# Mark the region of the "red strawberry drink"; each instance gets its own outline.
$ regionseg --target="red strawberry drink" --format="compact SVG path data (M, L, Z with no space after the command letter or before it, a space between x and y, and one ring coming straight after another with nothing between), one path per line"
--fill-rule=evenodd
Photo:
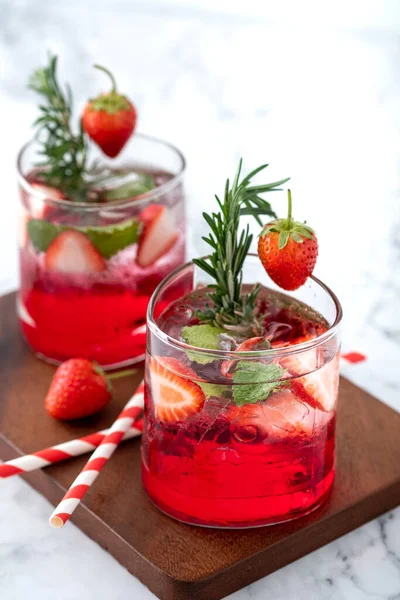
M233 194L222 206L229 208L231 237L236 238L233 256L239 256L237 263L223 249L226 240L222 217L216 230L212 229L210 238L219 239L219 260L240 284L237 296L226 294L221 274L220 282L213 283L214 254L178 269L156 291L149 307L146 370L146 418L142 450L144 487L153 501L164 513L187 523L216 527L251 527L276 523L303 516L317 507L329 496L335 473L335 416L338 384L339 328L341 309L337 299L324 284L311 276L297 289L286 294L270 279L256 255L240 255L246 247L237 230L238 217L232 217L236 189L232 186ZM179 288L180 282L192 280L192 291L165 307L170 288ZM237 198L249 207L246 181ZM267 206L260 206L256 216L267 214ZM230 312L229 301L235 302L235 311ZM203 268L205 260L209 268L206 274Z
M131 363L143 358L145 347L145 315L150 296L161 280L184 261L184 198L182 186L184 159L178 150L163 141L137 134L133 136L116 158L107 157L108 149L100 150L83 134L72 143L64 131L67 142L78 149L69 164L65 155L60 159L42 142L32 142L22 150L18 164L22 212L19 232L21 279L18 307L22 330L27 341L38 355L54 362L60 362L72 357L85 357L107 367ZM48 78L52 78L51 67L43 70ZM44 164L40 164L40 153L46 152Z

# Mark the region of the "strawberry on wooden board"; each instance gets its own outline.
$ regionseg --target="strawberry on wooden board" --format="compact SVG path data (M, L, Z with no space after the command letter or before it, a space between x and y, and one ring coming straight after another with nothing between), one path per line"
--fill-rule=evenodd
M263 265L269 276L277 285L286 290L295 290L304 284L313 271L318 255L318 243L314 231L306 224L297 222L292 219L292 202L290 189L288 192L288 217L284 219L278 219L266 225L259 238L258 247L258 254Z
M86 359L75 358L64 362L57 370L54 376L45 400L45 408L50 415L58 419L66 420L77 419L96 413L109 403L111 397L111 389L107 379L99 367L92 362Z
M60 365L54 374L45 402L45 408L52 417L63 420L79 419L93 414L99 411L109 403L112 391L111 380L133 374L134 370L117 371L106 376L98 364L85 358L73 358Z
M44 263L46 271L76 274L92 274L100 272L106 269L106 262L92 243L84 233L74 230L67 230L60 233L52 242L46 251Z
M102 70L110 77L112 84L112 90L108 93L102 94L89 101L84 110L82 117L82 125L83 129L87 134L101 149L108 156L114 158L119 154L126 143L131 136L135 128L137 119L137 112L134 106L126 96L122 95L117 92L115 79L111 73L103 67L95 64L95 68Z
M138 219L142 222L142 231L140 236L136 261L139 266L144 268L151 265L168 251L175 243L179 235L174 225L172 217L168 208L158 204L151 204L142 211Z
M204 393L199 385L193 381L177 374L178 372L189 377L192 373L191 369L182 363L178 359L161 357L152 357L149 361L149 367L151 391L155 410L156 418L164 422L175 422L182 421L201 410L205 401L205 397ZM174 372L168 369L169 366Z

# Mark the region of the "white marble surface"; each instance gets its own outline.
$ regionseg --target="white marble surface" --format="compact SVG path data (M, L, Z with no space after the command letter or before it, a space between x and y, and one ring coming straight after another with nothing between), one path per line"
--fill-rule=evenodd
M0 0L0 154L1 176L0 261L0 293L17 286L17 262L14 238L17 210L14 168L16 151L26 139L35 114L34 99L24 86L29 73L44 60L47 47L60 54L63 75L77 91L77 107L102 84L89 67L93 61L109 65L116 73L121 86L139 105L140 130L170 139L184 150L189 162L187 180L191 209L191 247L197 254L202 250L200 210L209 203L242 154L249 169L262 161L271 162L270 179L291 175L296 215L307 220L318 229L321 251L316 273L335 289L345 307L344 347L368 353L367 363L347 369L346 375L400 411L400 230L399 175L400 131L400 6L394 1L337 2L329 9L314 1L269 3L185 0L114 1L97 0L44 3L30 0ZM15 478L2 482L0 493L0 597L5 600L63 600L140 598L146 600L155 596L70 523L63 531L53 531L46 525L51 506L23 482ZM281 600L355 600L400 598L400 508L231 596L232 600L260 599ZM275 207L284 206L284 196L276 196Z

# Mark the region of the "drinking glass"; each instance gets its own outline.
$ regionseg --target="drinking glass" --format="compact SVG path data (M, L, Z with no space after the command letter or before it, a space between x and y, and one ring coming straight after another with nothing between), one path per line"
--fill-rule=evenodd
M21 204L19 236L20 264L20 288L18 296L18 311L22 331L29 345L38 356L56 364L72 357L85 357L95 360L104 368L113 368L143 360L145 349L145 321L147 306L152 293L165 276L185 261L185 227L183 179L186 162L181 152L169 143L146 135L135 134L117 159L110 159L91 147L92 173L116 173L116 181L121 181L120 174L127 173L127 186L106 190L108 202L88 198L84 201L66 200L61 191L40 183L40 172L36 166L40 159L38 143L34 141L23 147L18 158L18 176ZM139 183L151 174L156 187L130 198L129 177L138 177Z
M285 336L272 337L270 349L252 351L210 350L189 345L183 341L179 331L205 306L207 277L193 262L174 270L156 289L149 304L147 322L148 329L145 388L145 424L142 443L142 475L145 489L156 506L167 515L189 524L223 528L242 528L274 524L304 516L318 507L327 499L333 483L335 471L335 424L339 369L341 307L335 293L313 276L298 290L284 294L268 277L257 256L249 255L244 263L243 286L249 290L258 282L262 285L262 305L271 322L271 331L290 332L292 342L284 342ZM240 364L241 369L255 365L279 365L281 375L273 381L250 377L245 384L235 382L235 372ZM266 397L250 404L250 391L261 384L265 385ZM186 403L188 395L197 399L197 409L192 407L187 415ZM177 393L169 393L171 384Z

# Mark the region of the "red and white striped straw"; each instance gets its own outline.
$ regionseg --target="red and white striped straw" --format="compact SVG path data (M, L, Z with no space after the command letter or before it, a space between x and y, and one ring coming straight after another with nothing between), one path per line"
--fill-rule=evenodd
M97 448L109 432L109 428L86 436L55 445L31 454L25 455L0 464L0 479L22 474L46 467L68 459L82 455L91 452ZM126 433L122 439L122 441L137 437L142 434L143 426L143 421L135 421L134 425Z
M108 461L124 436L143 409L143 401L144 385L142 383L134 395L128 402L110 429L108 433L94 452L90 459L69 489L62 500L53 512L49 520L51 526L57 528L62 528L70 517L83 498L89 488L95 481L103 467Z

